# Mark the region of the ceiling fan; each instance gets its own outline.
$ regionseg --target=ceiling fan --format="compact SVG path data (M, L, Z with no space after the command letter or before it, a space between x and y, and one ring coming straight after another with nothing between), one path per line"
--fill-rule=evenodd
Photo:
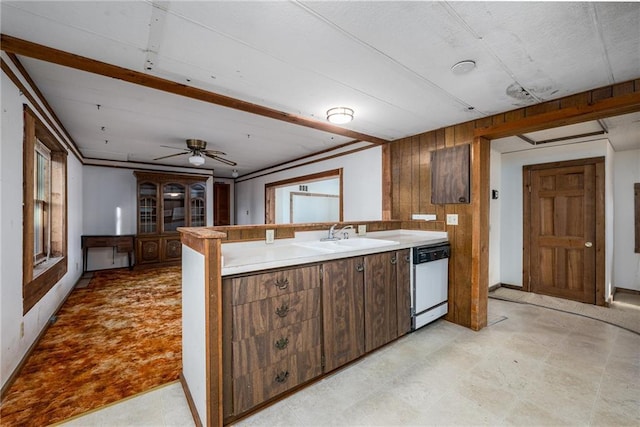
M237 163L219 156L227 155L224 152L206 149L207 142L199 139L187 139L186 141L187 149L178 149L184 152L160 157L152 160L160 160L173 157L187 154L191 154L188 161L195 166L200 166L205 163L205 158L203 155L228 165L236 167ZM162 145L162 147L176 149L178 148Z

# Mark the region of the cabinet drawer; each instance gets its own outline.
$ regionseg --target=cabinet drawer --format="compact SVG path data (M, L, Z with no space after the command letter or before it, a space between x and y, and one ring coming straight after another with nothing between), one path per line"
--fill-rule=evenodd
M321 345L308 351L297 353L279 362L260 370L257 370L233 380L233 401L235 414L240 414L294 387L312 379L320 375L322 371L321 362Z
M234 306L232 310L232 317L233 341L238 341L301 322L320 316L320 300L321 296L320 287L311 289L253 302L246 304Z
M318 287L320 282L319 279L319 267L317 266L311 266L278 271L242 277L232 279L232 304L237 305L244 304L256 301Z
M280 329L275 330L257 336L232 343L233 377L236 378L285 360L295 353L308 351L321 345L321 338L322 334L320 316L315 318Z

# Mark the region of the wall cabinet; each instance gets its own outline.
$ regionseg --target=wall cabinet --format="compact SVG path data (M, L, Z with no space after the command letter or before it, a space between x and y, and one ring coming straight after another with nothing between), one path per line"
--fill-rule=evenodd
M206 177L184 175L164 174L137 171L133 173L137 180L137 223L136 264L154 264L169 263L173 264L181 259L181 248L180 237L177 231L178 227L206 226Z
M431 204L449 204L470 203L470 144L456 146L437 150L431 152Z

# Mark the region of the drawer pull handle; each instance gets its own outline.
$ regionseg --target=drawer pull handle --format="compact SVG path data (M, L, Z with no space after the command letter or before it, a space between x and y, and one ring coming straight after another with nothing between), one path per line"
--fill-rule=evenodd
M281 371L280 373L276 375L275 380L275 381L279 383L283 383L286 382L289 376L289 372L287 371Z
M406 255L404 258L405 262L410 262L411 259L409 255Z
M287 338L281 338L275 342L275 347L280 350L283 350L287 347L289 343L289 339Z
M362 264L358 264L356 267L357 272L363 272L364 270L364 266Z
M393 265L397 264L397 257L395 256L393 256L390 261L391 264Z
M282 306L276 309L276 314L280 317L282 318L286 317L289 311L289 308L287 304L283 304Z
M288 288L289 282L287 278L283 278L285 279L276 279L275 284L276 287L280 290L285 290Z

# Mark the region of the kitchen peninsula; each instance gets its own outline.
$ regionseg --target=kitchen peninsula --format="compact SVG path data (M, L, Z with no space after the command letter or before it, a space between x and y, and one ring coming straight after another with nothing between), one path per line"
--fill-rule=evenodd
M394 229L372 232L360 237L351 232L350 238L337 241L323 241L330 224L323 230L301 231L270 244L260 241L225 243L226 233L206 228L181 228L183 248L183 366L182 380L194 417L204 425L223 425L235 420L406 334L410 329L410 251L412 247L447 241L447 232Z

